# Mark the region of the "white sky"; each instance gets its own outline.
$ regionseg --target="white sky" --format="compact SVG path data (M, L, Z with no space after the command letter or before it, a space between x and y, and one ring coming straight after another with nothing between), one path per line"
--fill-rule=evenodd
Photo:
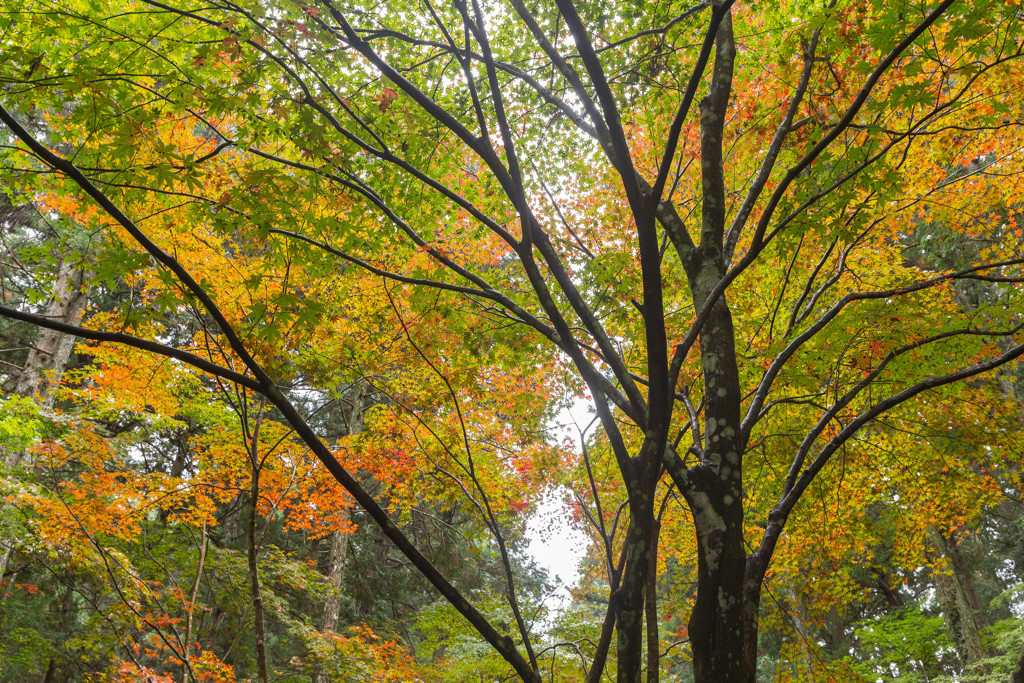
M539 507L527 524L528 553L533 557L537 564L547 570L551 579L556 580L558 587L555 595L548 599L548 607L556 610L566 602L569 596L569 590L575 586L579 579L578 566L586 551L587 541L585 534L572 526L572 520L563 507L564 495L559 491L554 491Z
M567 603L570 589L576 586L579 579L578 566L586 552L588 540L584 532L576 528L570 514L564 508L566 496L565 491L556 489L549 493L547 497L527 523L527 551L537 564L547 570L551 579L556 581L558 588L556 592L548 601L549 608L555 610ZM576 451L580 451L579 430L591 423L594 413L589 400L579 400L569 408L561 411L552 425L552 431L559 441L564 436L571 438Z

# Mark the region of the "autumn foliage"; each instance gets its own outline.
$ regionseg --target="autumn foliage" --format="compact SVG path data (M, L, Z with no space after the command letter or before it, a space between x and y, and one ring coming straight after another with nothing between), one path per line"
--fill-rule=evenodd
M1021 368L1024 351L1024 234L1021 226L1024 18L1016 3L573 3L354 3L129 4L115 12L88 2L18 0L0 5L0 173L5 392L0 408L2 573L0 674L53 680L214 681L674 680L729 682L1024 677L1020 612ZM586 543L568 600L555 609L555 586L529 555L539 513L554 506Z

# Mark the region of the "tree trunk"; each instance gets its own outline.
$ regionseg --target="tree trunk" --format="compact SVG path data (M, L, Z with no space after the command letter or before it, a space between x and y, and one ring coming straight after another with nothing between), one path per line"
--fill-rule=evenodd
M698 576L697 595L689 627L696 683L752 683L755 671L750 671L745 619L747 559L743 541L742 451L740 415L741 389L736 358L734 325L724 294L716 300L699 335L705 399L705 441L701 465L691 470L692 487L684 493L690 505L698 541ZM700 247L694 249L686 265L695 310L701 311L725 273L723 252L725 197L722 150L722 127L730 93L734 52L730 17L726 15L716 36L716 55L711 90L701 103L702 222Z
M247 545L247 559L254 619L254 632L256 643L257 667L259 679L262 683L267 683L268 677L266 658L265 630L264 625L264 613L258 569L258 552L256 536L257 516L259 489L259 469L254 467L252 472L251 487L248 498L248 515L246 531Z
M39 337L28 353L25 364L12 393L19 396L33 399L42 408L51 408L63 373L71 356L75 341L75 337L47 329L40 329ZM74 270L69 260L63 260L59 268L52 295L41 315L76 326L80 323L88 298L88 288L83 284L84 272ZM17 467L32 465L28 451L16 450L2 453L4 466L7 471ZM4 575L14 551L13 546L6 546L0 554L0 580Z
M258 557L257 528L260 488L260 480L263 463L260 448L260 434L265 412L265 401L261 400L250 432L246 422L246 429L249 451L251 480L247 500L248 511L246 528L247 562L250 581L250 591L253 608L258 680L262 683L268 683L268 673L264 618L265 613L259 576Z
M336 631L339 624L347 558L350 538L350 532L335 531L331 534L328 558L324 570L327 581L327 591L319 626L322 632ZM346 409L343 417L346 435L358 434L363 429L366 410L370 403L365 384L358 381L352 388L350 395L345 400ZM312 683L321 683L326 680L319 671L312 674ZM351 515L346 513L346 519L351 522ZM382 543L382 548L387 546Z
M737 363L734 325L726 297L721 295L714 302L699 335L705 404L705 432L701 465L690 470L691 486L683 492L691 507L698 543L698 576L697 595L689 627L696 683L748 683L753 681L745 620L747 559L743 541L742 443L740 403L742 394ZM702 311L726 271L724 252L726 204L723 152L723 128L731 92L735 51L730 14L726 11L716 35L714 67L708 94L700 103L700 134L702 174L701 229L700 243L684 261L695 311Z
M643 649L643 629L645 618L644 606L648 572L651 562L653 538L653 487L649 495L631 496L630 512L631 518L625 541L626 564L619 589L612 594L613 607L615 611L618 659L617 674L617 683L640 683L644 664ZM648 488L644 482L639 485Z
M325 602L320 625L321 631L333 631L337 629L340 616L341 598L345 572L345 566L350 534L346 532L335 531L331 536L328 564L326 569L327 585L327 598Z
M349 540L349 532L336 531L332 534L328 560L325 570L328 588L327 596L321 617L320 631L336 631L340 615L341 600ZM345 399L345 411L343 415L346 437L362 432L365 420L365 413L371 402L365 383L360 381L352 385L350 393ZM351 514L345 513L346 520L351 522Z
M691 503L698 535L698 572L697 595L689 625L695 683L752 683L753 677L743 655L745 651L744 596L745 556L740 520L738 506L706 503L697 509Z
M891 607L904 607L904 601L897 591L891 586L889 576L881 569L876 567L871 569L876 578L876 586L886 599L888 603Z
M954 542L949 539L936 527L930 526L927 532L940 556L947 560L948 573L937 571L933 574L936 586L936 595L942 606L946 624L958 652L965 663L970 665L991 657L994 653L985 645L980 632L985 626L973 585L963 566Z
M28 353L24 368L18 378L13 394L34 399L41 407L48 408L52 406L60 380L72 353L75 337L47 329L40 329L39 337ZM51 299L40 315L73 325L79 324L88 298L88 290L83 285L84 273L74 270L69 261L63 261L60 266ZM10 452L4 455L7 467L15 467L22 463L26 456L25 452Z
M748 595L747 559L743 541L742 445L740 441L740 388L731 313L724 298L718 298L700 335L700 342L705 388L705 440L702 464L690 471L691 485L684 493L690 506L698 541L698 575L697 596L689 626L696 682L734 683L753 682L755 673L750 666L751 656L756 662L756 637L751 654L747 634L750 611L745 607L751 598L755 600L753 616L756 630L756 603L759 599L760 581L756 585L756 595ZM691 288L694 294L695 307L698 311L725 270L718 252L705 258L691 273Z

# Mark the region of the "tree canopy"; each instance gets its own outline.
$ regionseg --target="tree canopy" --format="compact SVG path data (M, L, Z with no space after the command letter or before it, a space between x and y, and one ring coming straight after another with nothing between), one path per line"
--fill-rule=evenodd
M116 680L496 680L741 681L1009 676L1024 635L1013 587L1020 579L1020 358L1024 353L1024 240L1021 221L1024 15L1016 2L525 2L518 0L131 2L114 8L88 0L5 0L0 7L0 93L4 319L10 348L0 432L6 460L3 577L33 576L7 586L6 605L46 605L49 637L12 613L4 623L4 667L73 681L101 673ZM559 496L590 542L571 606L549 614L551 585L523 551L526 522L548 495ZM557 430L584 404L593 420Z

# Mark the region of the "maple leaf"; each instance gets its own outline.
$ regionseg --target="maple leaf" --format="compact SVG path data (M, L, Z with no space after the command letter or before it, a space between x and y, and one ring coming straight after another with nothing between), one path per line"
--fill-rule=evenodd
M377 99L378 103L378 107L381 112L386 112L394 101L398 98L397 92L391 89L384 89Z

